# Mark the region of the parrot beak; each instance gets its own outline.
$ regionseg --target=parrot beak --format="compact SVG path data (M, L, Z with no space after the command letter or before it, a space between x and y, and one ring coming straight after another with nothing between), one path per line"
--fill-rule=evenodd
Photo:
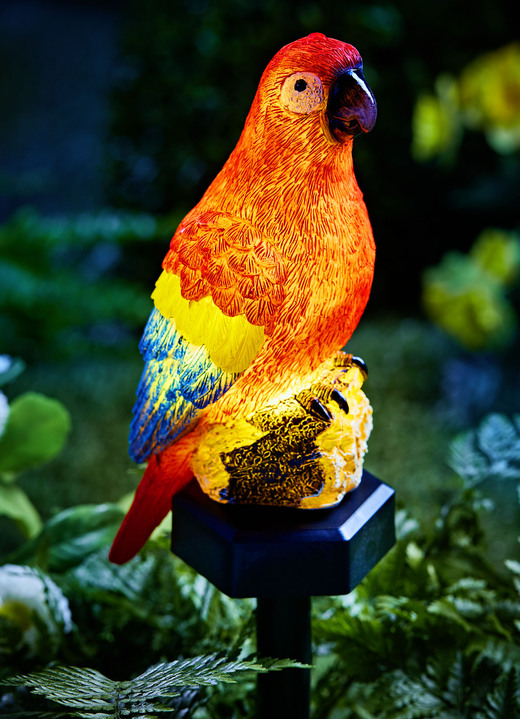
M362 132L367 133L374 127L377 114L377 105L373 94L364 77L361 68L353 68L340 75L333 84L330 90L326 111L326 116L330 133L334 139L341 142Z

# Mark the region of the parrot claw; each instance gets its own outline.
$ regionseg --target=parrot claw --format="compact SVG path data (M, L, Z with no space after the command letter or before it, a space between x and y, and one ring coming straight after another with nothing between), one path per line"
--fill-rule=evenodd
M329 422L333 420L333 415L325 405L316 397L311 400L309 407L310 412L311 412L320 419L324 421Z
M359 368L363 375L365 380L367 379L368 375L368 370L367 366L365 362L362 358L356 356L352 356L351 362L357 366Z
M326 405L332 401L336 403L345 414L349 414L350 409L346 398L344 394L336 388L328 386L324 383L316 383L307 390L301 393L297 398L301 405L322 421L331 422L334 418L333 413Z
M343 393L336 389L333 389L330 395L330 399L336 403L345 413L345 414L349 414L349 407L348 402L346 398Z
M317 419L329 423L333 420L333 416L331 412L321 400L327 401L325 397L320 393L316 391L317 387L313 386L308 389L302 391L294 397L302 407L313 415Z
M336 356L334 359L334 366L342 368L346 371L355 365L362 373L364 380L367 380L368 372L367 365L363 359L357 356L341 351Z

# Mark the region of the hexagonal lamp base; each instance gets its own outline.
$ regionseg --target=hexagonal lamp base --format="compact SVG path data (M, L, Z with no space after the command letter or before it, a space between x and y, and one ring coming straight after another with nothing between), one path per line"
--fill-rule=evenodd
M356 586L394 544L394 490L364 470L361 484L334 508L311 510L220 504L206 496L195 481L173 498L172 551L214 584L219 589L232 597L256 597L257 652L260 656L293 659L307 665L311 663L311 596L347 594ZM310 710L310 669L298 668L258 675L257 719L308 719Z
M338 505L329 509L290 509L279 507L255 507L244 505L218 504L205 495L195 481L173 498L172 551L230 597L280 597L349 594L394 544L394 490L365 471L359 487L346 495Z
M346 495L339 505L328 509L305 510L274 507L220 504L207 497L195 481L173 498L172 551L209 580L220 590L232 597L292 597L347 594L354 588L394 544L394 491L365 470L359 487Z

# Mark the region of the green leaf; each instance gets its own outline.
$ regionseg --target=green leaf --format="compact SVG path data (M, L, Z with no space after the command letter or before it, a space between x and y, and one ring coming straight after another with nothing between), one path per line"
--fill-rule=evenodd
M26 543L9 557L9 561L18 563L36 560L44 563L47 570L60 572L79 564L88 556L101 549L109 546L124 516L124 511L116 504L105 503L98 505L81 505L64 510L46 522L38 536Z
M14 485L0 483L0 515L8 517L14 520L25 536L32 537L38 534L42 527L42 523L39 514L23 490Z
M71 428L70 415L64 406L58 401L33 392L28 392L15 399L10 406L10 412L4 433L0 439L0 472L9 475L15 474L48 461L61 452Z
M142 609L144 603L143 596L148 585L153 582L157 560L153 554L135 558L131 561L123 565L116 565L106 561L106 552L93 554L71 572L70 578L74 580L83 591L100 593L119 594L135 604L137 609Z

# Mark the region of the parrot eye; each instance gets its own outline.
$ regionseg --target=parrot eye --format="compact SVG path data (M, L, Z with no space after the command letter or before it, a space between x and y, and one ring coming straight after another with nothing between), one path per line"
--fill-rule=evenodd
M324 102L324 93L321 81L314 73L300 72L291 75L285 79L281 89L281 102L284 108L292 112L300 114L308 114L322 107Z

